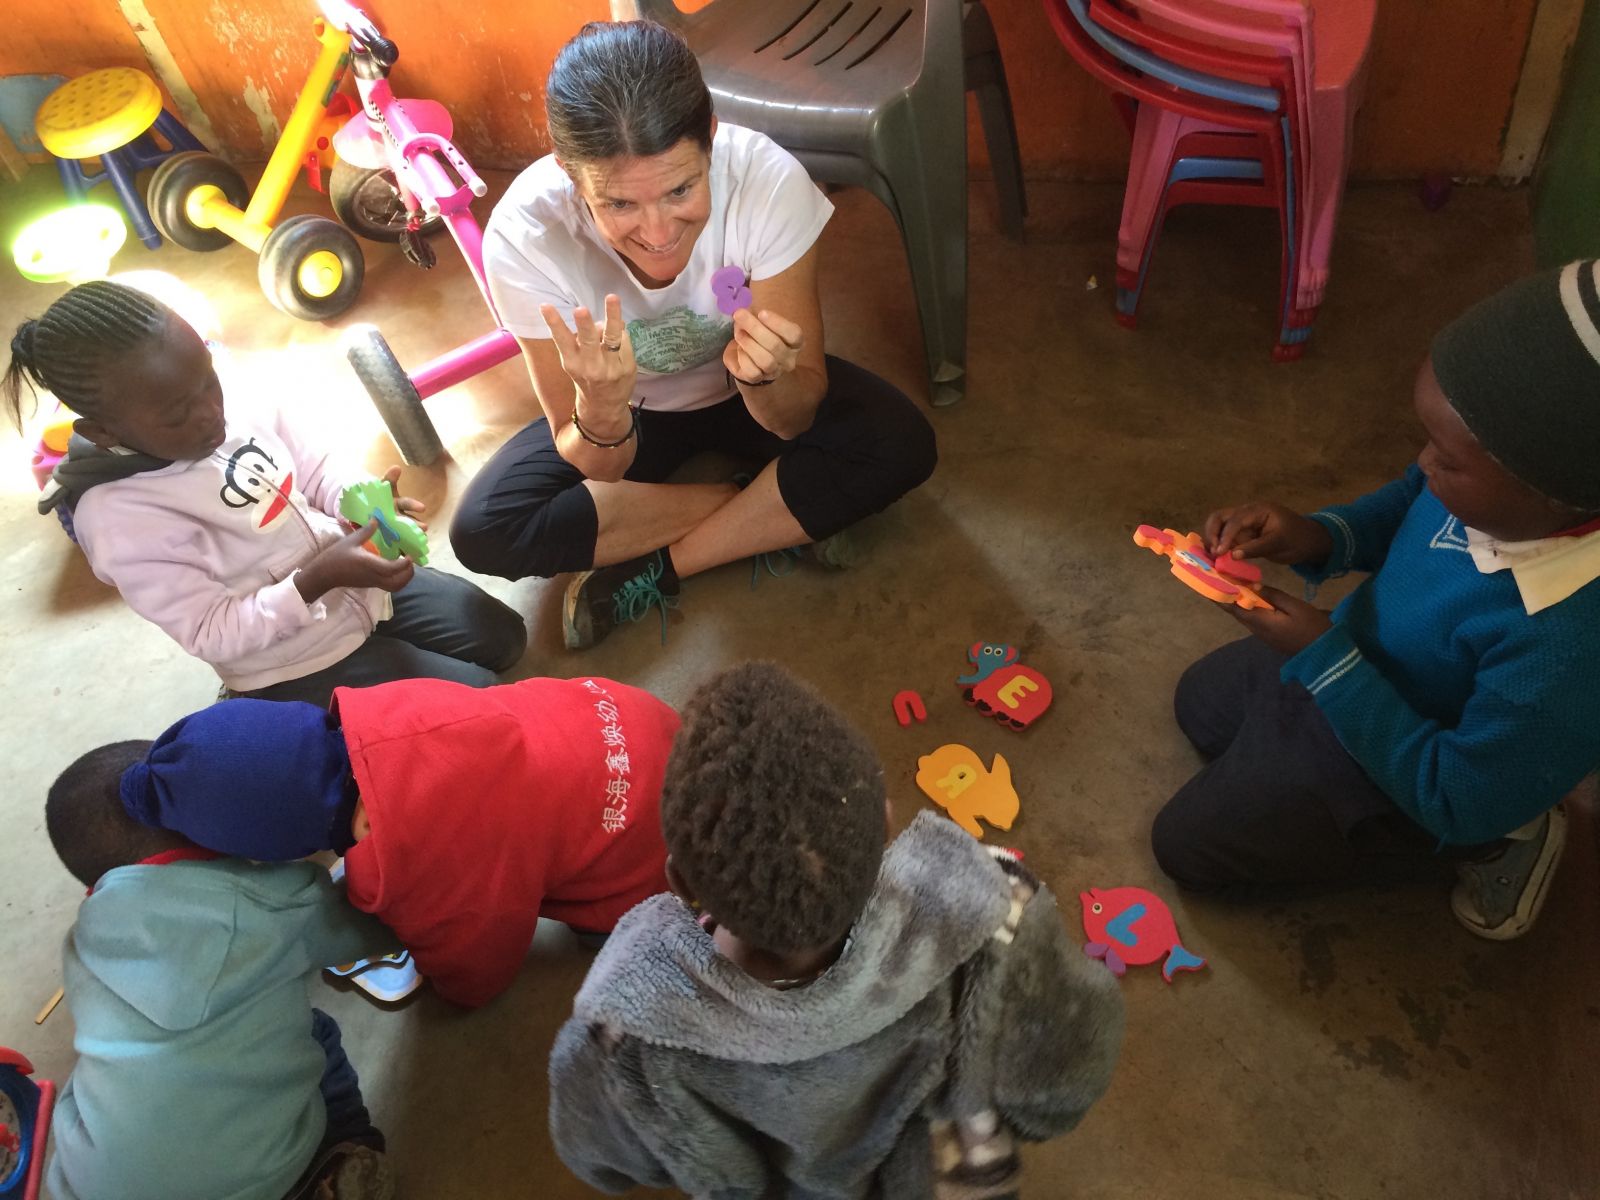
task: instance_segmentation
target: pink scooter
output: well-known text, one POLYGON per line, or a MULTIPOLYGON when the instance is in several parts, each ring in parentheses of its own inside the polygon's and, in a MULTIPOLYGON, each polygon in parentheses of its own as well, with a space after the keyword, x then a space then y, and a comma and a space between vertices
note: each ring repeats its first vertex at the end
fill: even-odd
POLYGON ((344 173, 337 188, 339 217, 356 232, 376 240, 399 241, 408 259, 426 269, 437 260, 421 233, 441 222, 447 226, 469 267, 497 328, 435 358, 408 375, 378 330, 370 325, 352 328, 347 344, 348 357, 407 463, 431 465, 444 449, 422 400, 520 354, 516 338, 502 326, 486 282, 482 257, 482 230, 469 209, 473 199, 484 195, 488 188, 449 139, 453 129, 449 113, 435 101, 395 98, 387 78, 400 52, 362 11, 341 0, 318 0, 325 18, 351 36, 351 65, 363 111, 344 124, 333 140, 344 173))

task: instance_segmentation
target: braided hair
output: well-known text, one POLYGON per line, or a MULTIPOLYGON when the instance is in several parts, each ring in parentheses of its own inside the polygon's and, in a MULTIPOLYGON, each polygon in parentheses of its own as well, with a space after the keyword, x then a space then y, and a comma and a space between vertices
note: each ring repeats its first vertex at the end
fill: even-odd
POLYGON ((674 866, 699 901, 731 932, 758 949, 781 954, 824 946, 845 935, 857 920, 875 886, 886 838, 885 787, 882 766, 870 742, 813 689, 773 662, 750 662, 726 670, 704 685, 689 701, 668 763, 660 804, 664 836, 674 866))
POLYGON ((22 391, 25 381, 33 391, 46 390, 79 416, 100 417, 105 407, 102 385, 123 357, 162 336, 173 311, 146 293, 123 284, 98 279, 72 288, 51 304, 41 317, 21 323, 11 341, 11 360, 0 383, 0 392, 19 430, 23 424, 22 391))

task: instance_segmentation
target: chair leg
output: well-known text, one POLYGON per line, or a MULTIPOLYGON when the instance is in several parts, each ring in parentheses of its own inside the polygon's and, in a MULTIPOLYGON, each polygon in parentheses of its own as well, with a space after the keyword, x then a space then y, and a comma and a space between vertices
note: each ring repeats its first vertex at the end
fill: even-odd
POLYGON ((963 25, 963 35, 967 89, 975 92, 999 200, 1002 227, 1008 238, 1021 239, 1027 210, 1024 180, 1012 106, 1003 63, 991 21, 981 3, 974 2, 968 10, 963 25))
POLYGON ((113 150, 103 155, 104 170, 130 221, 144 245, 149 249, 158 249, 162 244, 162 239, 152 223, 143 198, 139 194, 120 150, 113 150))
POLYGON ((163 148, 148 130, 120 148, 125 168, 132 174, 154 167, 170 156, 171 152, 163 148))
POLYGON ((170 112, 163 110, 154 123, 154 127, 172 146, 175 151, 205 151, 206 147, 170 112))
MULTIPOLYGON (((965 129, 960 122, 940 123, 920 138, 909 136, 887 140, 892 159, 878 162, 895 201, 922 326, 935 407, 957 403, 964 393, 966 350, 967 255, 967 192, 965 138, 947 136, 950 128, 965 129), (921 153, 893 154, 895 146, 914 147, 920 142, 921 153)), ((958 102, 965 101, 962 93, 954 94, 958 102)))
POLYGON ((55 162, 66 193, 70 201, 75 203, 84 201, 87 197, 88 184, 80 164, 75 160, 56 158, 55 162))

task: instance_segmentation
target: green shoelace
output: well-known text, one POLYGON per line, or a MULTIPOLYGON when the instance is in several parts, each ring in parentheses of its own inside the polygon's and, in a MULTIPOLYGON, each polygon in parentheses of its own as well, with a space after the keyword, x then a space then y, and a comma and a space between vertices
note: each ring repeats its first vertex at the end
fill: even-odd
POLYGON ((641 573, 627 580, 613 594, 613 623, 636 622, 643 619, 653 606, 660 611, 662 645, 667 643, 667 609, 678 607, 678 598, 662 593, 658 582, 662 573, 662 565, 657 561, 641 573))
POLYGON ((752 557, 752 566, 750 586, 753 591, 757 587, 763 568, 772 578, 782 578, 794 571, 802 555, 802 550, 798 546, 762 553, 752 557))

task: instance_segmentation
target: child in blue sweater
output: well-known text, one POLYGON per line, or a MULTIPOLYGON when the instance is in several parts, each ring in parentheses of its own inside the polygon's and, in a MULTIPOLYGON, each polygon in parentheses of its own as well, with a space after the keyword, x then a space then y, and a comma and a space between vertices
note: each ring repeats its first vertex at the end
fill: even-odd
POLYGON ((54 1112, 48 1186, 56 1200, 394 1200, 394 1182, 335 1022, 310 1004, 307 980, 322 967, 396 949, 395 938, 378 920, 348 905, 322 869, 308 862, 255 864, 202 851, 180 835, 140 824, 125 811, 121 790, 141 788, 149 742, 122 742, 81 756, 51 787, 45 808, 48 834, 65 867, 90 888, 65 945, 65 989, 75 1026, 76 1064, 54 1112))
POLYGON ((1182 731, 1210 762, 1158 813, 1151 837, 1160 866, 1179 883, 1198 889, 1419 876, 1447 864, 1458 871, 1451 909, 1469 931, 1495 940, 1520 936, 1536 919, 1565 841, 1564 796, 1600 765, 1600 411, 1600 266, 1587 261, 1525 279, 1473 308, 1439 334, 1417 377, 1414 400, 1428 443, 1403 477, 1360 499, 1304 516, 1276 504, 1253 502, 1210 514, 1203 533, 1211 552, 1288 564, 1312 584, 1354 570, 1372 573, 1332 614, 1274 589, 1264 589, 1274 611, 1228 609, 1255 637, 1222 648, 1190 667, 1178 685, 1174 708, 1182 731))

